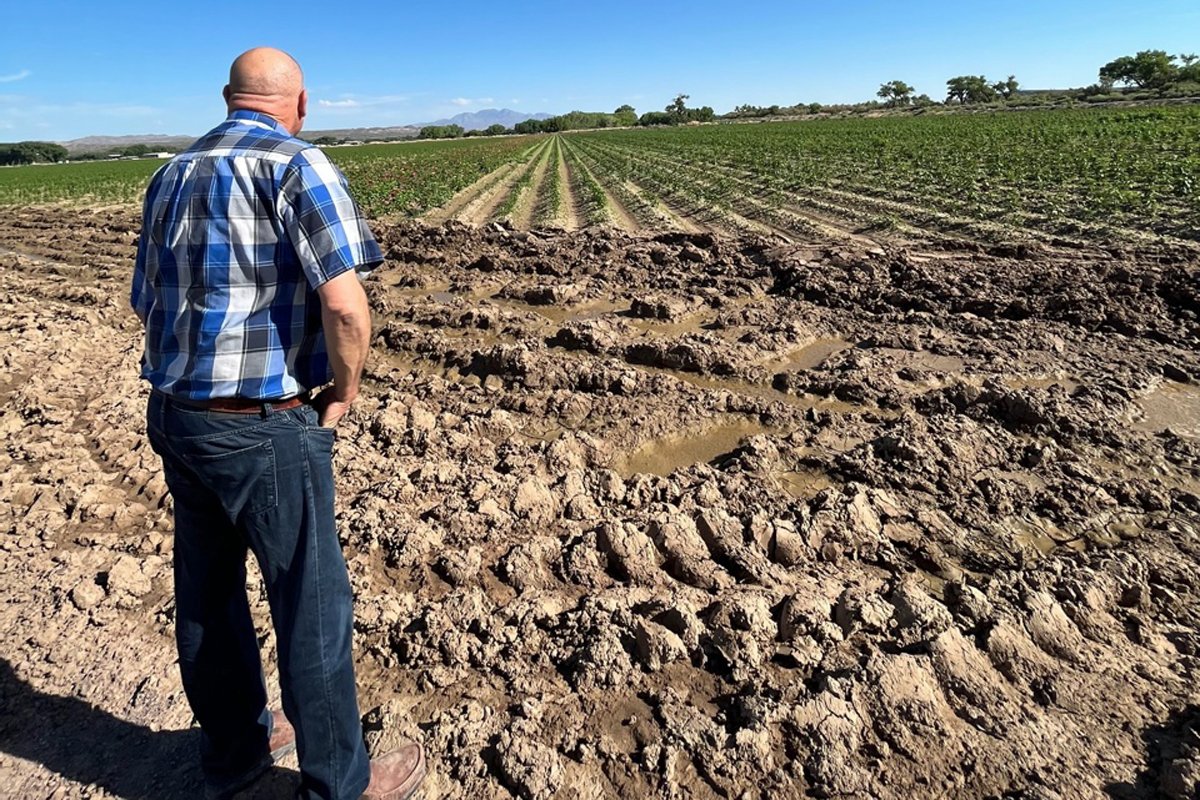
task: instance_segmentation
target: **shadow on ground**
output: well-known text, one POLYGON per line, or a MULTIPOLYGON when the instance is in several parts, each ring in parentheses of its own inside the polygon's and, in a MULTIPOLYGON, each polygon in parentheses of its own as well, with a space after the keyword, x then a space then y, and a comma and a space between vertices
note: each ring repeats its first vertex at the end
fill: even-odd
MULTIPOLYGON (((204 796, 197 754, 197 734, 195 730, 157 732, 120 719, 77 698, 53 696, 39 691, 17 677, 8 661, 0 657, 0 752, 37 763, 63 778, 85 786, 94 785, 124 800, 166 800, 204 796)), ((297 775, 291 771, 275 768, 238 798, 290 798, 294 794, 297 775)))
POLYGON ((1134 783, 1116 783, 1106 787, 1107 793, 1117 800, 1130 800, 1146 798, 1191 798, 1200 796, 1200 706, 1190 705, 1173 713, 1164 723, 1150 727, 1142 734, 1146 744, 1147 768, 1140 773, 1134 783))

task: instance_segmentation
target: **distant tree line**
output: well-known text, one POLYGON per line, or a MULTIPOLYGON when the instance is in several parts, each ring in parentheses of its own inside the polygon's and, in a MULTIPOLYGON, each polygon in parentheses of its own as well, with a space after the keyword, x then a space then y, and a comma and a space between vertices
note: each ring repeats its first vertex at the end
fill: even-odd
POLYGON ((1142 89, 1163 90, 1186 85, 1191 85, 1200 90, 1200 57, 1195 54, 1170 55, 1163 50, 1144 50, 1134 55, 1117 58, 1099 69, 1100 87, 1110 87, 1117 83, 1142 89))
POLYGON ((54 143, 37 141, 24 141, 17 143, 0 143, 0 165, 18 165, 38 163, 52 163, 66 160, 68 153, 65 147, 54 143))
POLYGON ((1118 58, 1099 68, 1099 83, 1080 89, 1023 91, 1014 74, 1001 81, 992 81, 982 75, 955 76, 946 81, 946 99, 940 103, 925 94, 918 95, 915 88, 903 80, 893 80, 882 84, 876 94, 879 99, 857 104, 825 105, 817 103, 799 103, 789 106, 773 105, 769 106, 739 105, 723 119, 780 117, 832 113, 854 113, 880 108, 924 108, 941 105, 976 106, 1019 104, 1045 104, 1063 101, 1101 102, 1125 99, 1149 99, 1174 96, 1200 96, 1200 57, 1195 54, 1171 55, 1161 50, 1149 50, 1118 58))
POLYGON ((461 138, 465 132, 461 125, 454 124, 448 125, 434 125, 422 127, 419 132, 418 139, 444 139, 461 138))

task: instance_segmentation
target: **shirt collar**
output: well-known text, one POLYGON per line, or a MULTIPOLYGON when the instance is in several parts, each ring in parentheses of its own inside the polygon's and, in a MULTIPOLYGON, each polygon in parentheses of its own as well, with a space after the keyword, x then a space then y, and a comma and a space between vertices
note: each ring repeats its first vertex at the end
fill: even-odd
POLYGON ((227 121, 251 122, 260 124, 275 130, 290 137, 291 133, 279 122, 269 115, 253 111, 240 109, 232 112, 228 116, 227 121))

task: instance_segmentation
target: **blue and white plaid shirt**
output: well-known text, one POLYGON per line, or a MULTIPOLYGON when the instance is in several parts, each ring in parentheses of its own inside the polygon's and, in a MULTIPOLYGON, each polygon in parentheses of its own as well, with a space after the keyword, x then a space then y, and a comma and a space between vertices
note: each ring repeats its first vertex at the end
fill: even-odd
POLYGON ((333 377, 321 327, 321 307, 315 288, 348 270, 366 271, 383 260, 380 248, 348 191, 345 178, 320 150, 294 137, 270 116, 248 111, 234 111, 227 120, 162 167, 152 178, 146 195, 130 303, 147 328, 141 375, 155 388, 172 396, 196 400, 220 398, 274 399, 290 397, 328 382, 333 377))

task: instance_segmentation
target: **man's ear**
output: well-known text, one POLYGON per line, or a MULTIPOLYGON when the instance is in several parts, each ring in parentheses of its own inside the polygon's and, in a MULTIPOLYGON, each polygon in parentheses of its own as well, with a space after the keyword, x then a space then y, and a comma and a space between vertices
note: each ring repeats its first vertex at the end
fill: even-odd
POLYGON ((306 118, 307 112, 307 106, 308 98, 306 89, 302 89, 299 96, 297 109, 298 119, 302 121, 306 118))
POLYGON ((222 95, 227 105, 229 104, 231 96, 231 90, 228 84, 224 86, 222 91, 222 95))

